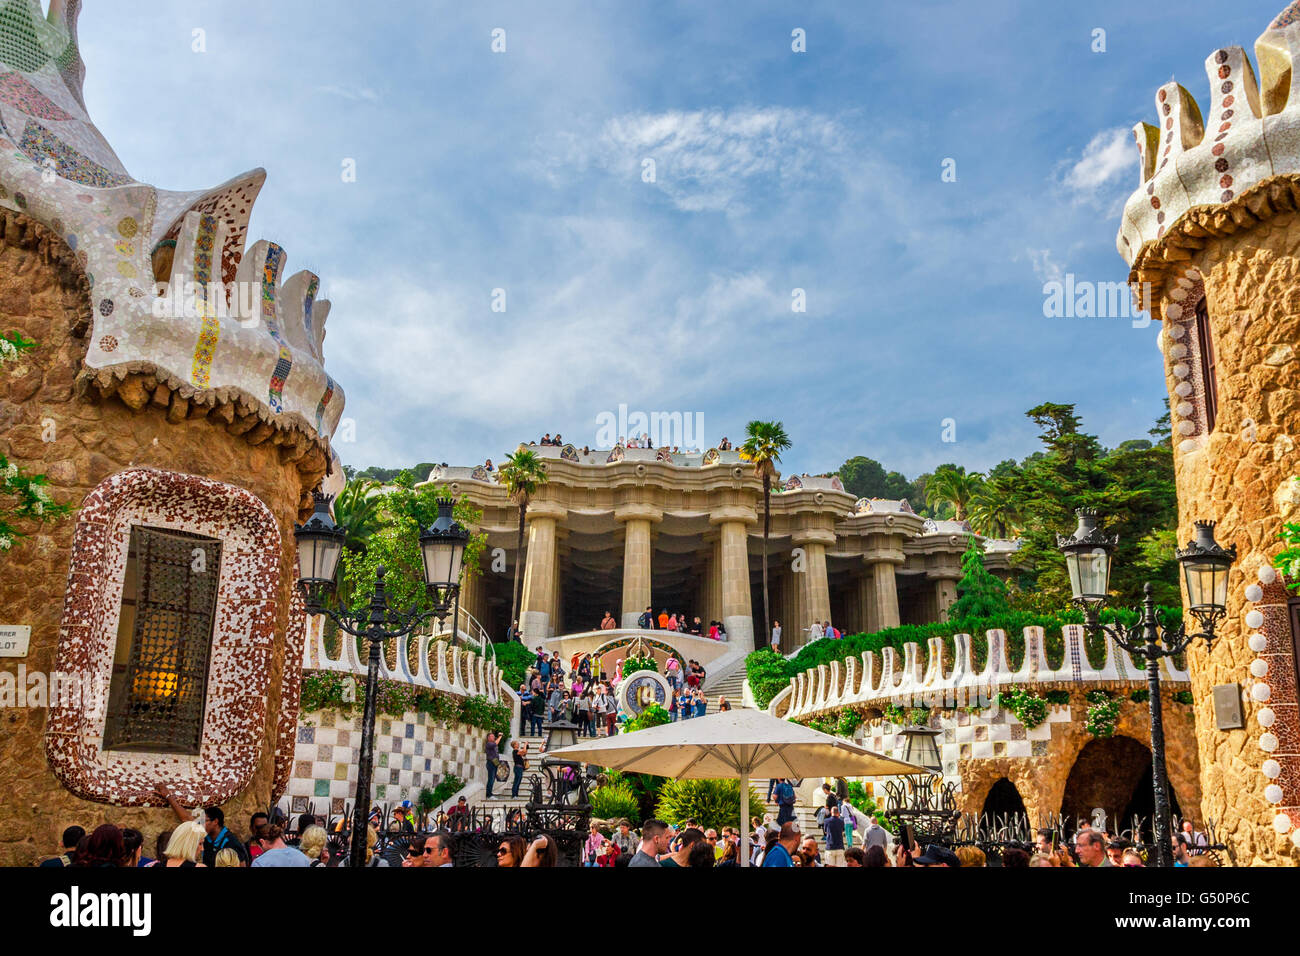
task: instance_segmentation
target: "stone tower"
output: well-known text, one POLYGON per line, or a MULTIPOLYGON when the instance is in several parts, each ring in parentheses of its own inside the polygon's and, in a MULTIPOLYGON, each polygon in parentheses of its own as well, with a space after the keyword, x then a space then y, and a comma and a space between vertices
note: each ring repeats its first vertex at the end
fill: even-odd
MULTIPOLYGON (((285 252, 266 240, 244 247, 249 215, 266 173, 256 169, 213 189, 174 193, 135 181, 85 112, 76 29, 80 0, 53 0, 47 17, 37 0, 9 0, 0 13, 0 330, 19 332, 38 346, 0 368, 0 452, 27 474, 48 474, 51 499, 72 509, 61 521, 26 520, 11 551, 0 553, 0 624, 31 632, 24 654, 0 658, 0 864, 27 864, 55 847, 62 827, 113 822, 154 834, 176 822, 155 790, 161 784, 187 806, 220 803, 241 830, 251 809, 267 807, 288 781, 296 732, 303 615, 293 612, 295 564, 292 529, 330 468, 329 440, 342 412, 343 393, 324 371, 322 346, 329 303, 318 297, 318 277, 304 271, 287 278, 285 252)), ((176 129, 193 129, 192 117, 177 117, 176 129)))
POLYGON ((1205 816, 1215 819, 1238 864, 1293 865, 1300 858, 1300 717, 1297 713, 1297 597, 1271 566, 1283 522, 1300 520, 1300 485, 1296 483, 1300 418, 1300 94, 1300 3, 1291 3, 1256 41, 1259 78, 1242 48, 1217 49, 1205 60, 1210 84, 1209 108, 1204 114, 1188 91, 1173 81, 1159 89, 1156 99, 1159 127, 1139 123, 1135 130, 1142 163, 1140 189, 1127 201, 1117 245, 1131 266, 1130 283, 1162 327, 1160 338, 1171 401, 1181 541, 1192 539, 1194 519, 1216 519, 1219 543, 1237 545, 1240 557, 1230 576, 1227 618, 1211 652, 1200 646, 1190 653, 1205 816), (1228 699, 1241 688, 1245 727, 1219 730, 1214 702, 1215 687, 1228 699))

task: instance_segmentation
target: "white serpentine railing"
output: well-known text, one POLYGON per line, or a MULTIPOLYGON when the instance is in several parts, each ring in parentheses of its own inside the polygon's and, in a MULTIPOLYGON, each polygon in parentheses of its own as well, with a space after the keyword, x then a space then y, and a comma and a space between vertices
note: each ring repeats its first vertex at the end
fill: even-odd
MULTIPOLYGON (((468 647, 452 645, 433 635, 409 635, 394 639, 396 666, 389 666, 388 653, 380 654, 380 677, 462 696, 482 695, 494 703, 503 699, 503 688, 500 671, 495 661, 468 647)), ((358 640, 339 630, 339 654, 331 658, 326 647, 324 614, 308 617, 302 667, 309 670, 328 670, 351 674, 365 679, 368 659, 357 648, 358 640)))
MULTIPOLYGON (((1046 658, 1042 626, 1024 627, 1025 654, 1020 667, 1012 671, 1006 660, 1006 633, 1001 630, 987 630, 988 652, 984 666, 978 670, 973 666, 970 634, 953 635, 957 658, 950 670, 943 638, 930 638, 925 658, 918 643, 906 643, 901 662, 894 648, 882 648, 879 663, 874 651, 815 666, 792 677, 789 684, 770 701, 767 711, 780 717, 800 718, 855 705, 900 706, 938 705, 965 706, 989 700, 1004 686, 1053 685, 1062 689, 1078 684, 1145 686, 1146 671, 1107 635, 1105 661, 1099 669, 1089 665, 1084 646, 1084 627, 1076 623, 1063 626, 1065 649, 1060 667, 1052 668, 1046 658)), ((1160 661, 1161 682, 1188 685, 1191 677, 1168 657, 1160 661)))

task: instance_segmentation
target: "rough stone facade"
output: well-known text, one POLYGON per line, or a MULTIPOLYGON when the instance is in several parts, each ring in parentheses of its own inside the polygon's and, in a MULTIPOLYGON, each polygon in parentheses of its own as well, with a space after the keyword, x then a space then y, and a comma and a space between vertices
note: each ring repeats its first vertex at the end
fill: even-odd
MULTIPOLYGON (((1262 607, 1270 628, 1248 628, 1245 618, 1253 606, 1244 593, 1283 545, 1277 537, 1283 522, 1300 520, 1300 499, 1296 495, 1297 431, 1300 421, 1300 316, 1296 298, 1300 285, 1300 219, 1293 210, 1300 196, 1300 182, 1284 181, 1263 184, 1268 201, 1253 204, 1262 216, 1243 210, 1215 210, 1197 218, 1207 233, 1176 271, 1142 267, 1138 276, 1161 292, 1157 308, 1172 328, 1180 328, 1167 315, 1171 304, 1180 318, 1187 313, 1186 301, 1203 287, 1217 362, 1217 420, 1213 432, 1179 442, 1174 461, 1180 511, 1179 540, 1191 540, 1194 520, 1217 520, 1216 539, 1224 546, 1236 544, 1239 558, 1230 578, 1227 618, 1211 652, 1196 647, 1189 656, 1204 778, 1204 814, 1221 821, 1221 833, 1243 861, 1265 864, 1300 863, 1288 834, 1274 831, 1274 819, 1279 810, 1300 819, 1300 767, 1286 774, 1287 803, 1274 806, 1263 795, 1270 782, 1260 770, 1270 755, 1260 747, 1262 702, 1253 699, 1251 665, 1258 655, 1249 645, 1249 635, 1257 630, 1269 640, 1263 656, 1269 663, 1270 710, 1286 730, 1286 744, 1272 756, 1281 761, 1300 753, 1292 641, 1283 586, 1270 585, 1271 602, 1262 607), (1241 684, 1247 717, 1243 730, 1216 730, 1212 699, 1214 686, 1241 684), (1175 299, 1179 289, 1191 295, 1175 299)), ((1189 419, 1203 408, 1205 384, 1197 347, 1181 357, 1193 375, 1176 375, 1178 360, 1169 362, 1168 386, 1175 404, 1187 398, 1194 407, 1189 419), (1179 386, 1189 378, 1195 386, 1190 396, 1178 394, 1179 386)))
MULTIPOLYGON (((74 516, 30 525, 11 551, 0 558, 0 622, 31 625, 31 646, 26 659, 0 659, 1 669, 54 672, 67 589, 75 513, 88 493, 106 477, 133 466, 203 476, 248 490, 269 507, 279 527, 282 548, 274 627, 261 755, 249 785, 225 806, 233 820, 270 803, 292 584, 295 572, 292 526, 326 469, 325 453, 317 443, 269 425, 235 403, 198 404, 184 399, 146 374, 97 384, 78 378, 86 348, 86 279, 63 242, 23 215, 6 211, 0 219, 0 328, 18 331, 40 345, 0 372, 0 450, 26 472, 48 474, 53 500, 73 506, 74 516)), ((0 809, 0 864, 25 864, 56 847, 61 829, 74 822, 89 827, 105 821, 137 827, 149 835, 175 822, 157 798, 151 808, 118 808, 72 796, 55 777, 44 757, 48 712, 45 708, 5 708, 0 714, 0 791, 7 795, 0 809)), ((197 801, 203 796, 199 787, 184 796, 197 801)), ((290 666, 301 666, 298 654, 290 654, 290 666)))

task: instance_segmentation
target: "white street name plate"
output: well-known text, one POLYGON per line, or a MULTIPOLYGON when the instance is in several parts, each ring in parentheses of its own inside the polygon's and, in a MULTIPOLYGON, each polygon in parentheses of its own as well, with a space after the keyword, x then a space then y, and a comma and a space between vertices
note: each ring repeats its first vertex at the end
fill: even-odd
POLYGON ((30 638, 30 626, 18 625, 0 625, 0 657, 27 657, 30 638))

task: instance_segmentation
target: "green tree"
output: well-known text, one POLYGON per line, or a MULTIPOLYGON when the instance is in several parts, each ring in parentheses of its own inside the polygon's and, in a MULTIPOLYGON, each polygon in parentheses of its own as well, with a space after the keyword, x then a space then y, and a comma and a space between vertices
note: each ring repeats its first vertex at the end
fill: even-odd
MULTIPOLYGON (((385 582, 390 606, 401 609, 416 607, 426 611, 431 606, 426 593, 422 557, 418 539, 420 533, 436 519, 438 512, 437 499, 449 495, 447 489, 430 485, 414 488, 411 472, 401 472, 395 479, 396 489, 378 496, 377 528, 368 536, 364 551, 345 551, 342 557, 344 579, 347 583, 351 610, 359 612, 369 605, 378 566, 383 565, 386 571, 385 582)), ((462 576, 480 573, 479 561, 487 537, 481 533, 471 533, 464 554, 462 576)), ((454 504, 453 515, 460 524, 471 529, 482 523, 482 513, 463 496, 454 504)))
POLYGON ((912 493, 912 484, 905 476, 898 472, 887 472, 881 464, 873 459, 862 456, 857 456, 846 461, 837 472, 843 483, 846 491, 858 498, 880 498, 894 500, 906 498, 912 493))
POLYGON ((967 473, 964 467, 952 464, 945 464, 936 469, 928 481, 926 489, 927 503, 933 506, 946 505, 952 507, 955 520, 965 520, 968 516, 971 505, 983 483, 983 475, 976 472, 967 473))
POLYGON ((768 575, 768 549, 770 530, 771 485, 773 478, 777 476, 776 466, 780 461, 781 453, 791 447, 792 443, 780 422, 765 422, 755 420, 746 425, 746 439, 739 449, 742 458, 754 463, 763 484, 764 505, 762 583, 764 610, 764 624, 763 643, 771 633, 771 626, 768 575))
POLYGON ((1010 608, 1006 587, 1003 582, 987 571, 984 565, 983 550, 976 537, 972 534, 968 539, 968 546, 962 557, 963 578, 957 584, 958 599, 949 610, 947 616, 948 620, 991 617, 1006 613, 1010 608))
MULTIPOLYGON (((521 445, 514 454, 508 455, 498 471, 498 480, 505 488, 510 498, 519 508, 519 522, 510 621, 512 627, 517 619, 522 579, 521 571, 524 561, 524 535, 528 504, 540 485, 547 481, 546 467, 537 454, 521 445)), ((520 634, 515 633, 516 640, 521 640, 520 634)))

